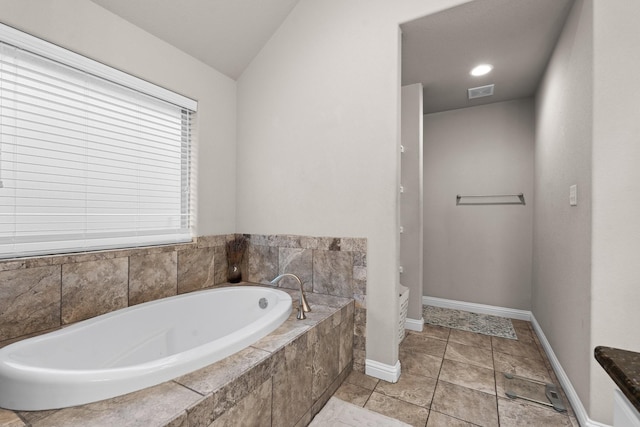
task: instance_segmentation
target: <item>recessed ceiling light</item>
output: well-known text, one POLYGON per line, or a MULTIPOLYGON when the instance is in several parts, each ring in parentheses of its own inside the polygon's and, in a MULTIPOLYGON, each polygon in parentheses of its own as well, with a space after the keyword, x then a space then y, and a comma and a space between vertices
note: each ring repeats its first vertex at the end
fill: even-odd
POLYGON ((470 73, 471 75, 476 76, 480 76, 488 74, 493 68, 494 67, 490 64, 480 64, 472 69, 470 73))

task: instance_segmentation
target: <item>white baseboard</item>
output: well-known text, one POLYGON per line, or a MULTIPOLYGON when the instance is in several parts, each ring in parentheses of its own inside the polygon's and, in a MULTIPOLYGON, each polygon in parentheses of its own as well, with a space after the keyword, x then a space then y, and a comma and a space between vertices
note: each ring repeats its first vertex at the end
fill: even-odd
POLYGON ((413 331, 422 332, 424 327, 424 319, 422 318, 418 319, 414 319, 406 318, 405 323, 405 329, 413 331))
POLYGON ((531 314, 531 322, 535 331, 552 366, 558 379, 568 398, 579 422, 580 426, 585 427, 609 427, 608 425, 592 420, 588 416, 588 414, 577 393, 561 365, 544 333, 533 314, 531 314))
POLYGON ((433 297, 423 296, 423 305, 428 305, 445 308, 467 311, 476 313, 492 315, 514 319, 529 321, 531 317, 531 312, 525 310, 506 308, 482 304, 472 303, 433 297))
POLYGON ((400 376, 401 370, 401 366, 398 360, 395 365, 389 365, 378 362, 370 359, 365 359, 365 373, 370 376, 384 380, 388 382, 395 383, 397 382, 400 376))

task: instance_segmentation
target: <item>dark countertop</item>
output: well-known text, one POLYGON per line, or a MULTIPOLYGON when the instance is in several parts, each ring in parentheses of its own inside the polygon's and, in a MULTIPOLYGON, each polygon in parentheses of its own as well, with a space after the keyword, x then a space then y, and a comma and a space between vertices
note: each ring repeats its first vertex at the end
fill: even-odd
POLYGON ((595 358, 614 381, 636 409, 640 412, 640 353, 631 351, 601 346, 597 346, 594 351, 595 358))

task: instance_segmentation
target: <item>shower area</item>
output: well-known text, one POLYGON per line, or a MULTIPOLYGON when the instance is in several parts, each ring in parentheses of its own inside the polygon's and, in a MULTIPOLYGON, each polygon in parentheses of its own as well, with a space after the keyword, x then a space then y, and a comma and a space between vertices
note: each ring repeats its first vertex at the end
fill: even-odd
POLYGON ((536 122, 536 90, 573 2, 548 0, 516 2, 505 0, 480 0, 402 24, 402 108, 400 212, 400 283, 410 289, 406 328, 420 330, 424 304, 452 308, 456 306, 505 308, 503 315, 531 310, 532 300, 534 181, 534 162, 536 122), (492 63, 493 69, 488 75, 472 76, 469 70, 481 63, 492 63))

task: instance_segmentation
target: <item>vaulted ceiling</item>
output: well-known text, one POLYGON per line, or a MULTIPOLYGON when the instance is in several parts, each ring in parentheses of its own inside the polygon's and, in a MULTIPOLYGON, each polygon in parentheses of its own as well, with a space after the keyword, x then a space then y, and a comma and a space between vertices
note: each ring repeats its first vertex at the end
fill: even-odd
MULTIPOLYGON (((402 25, 402 85, 421 82, 424 87, 424 112, 429 113, 531 96, 534 94, 574 0, 474 0, 462 5, 406 23, 402 25), (467 100, 467 89, 492 83, 496 85, 493 96, 471 100, 467 100), (495 66, 488 76, 474 77, 469 75, 470 68, 481 62, 489 62, 495 66)), ((297 4, 298 0, 91 0, 95 3, 234 79, 238 78, 297 4)), ((394 0, 389 0, 391 8, 394 0)))
POLYGON ((236 80, 281 24, 300 0, 92 0, 93 2, 205 63, 232 78, 236 80))

